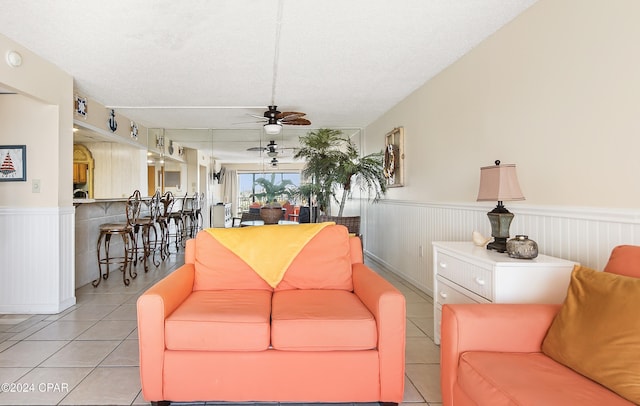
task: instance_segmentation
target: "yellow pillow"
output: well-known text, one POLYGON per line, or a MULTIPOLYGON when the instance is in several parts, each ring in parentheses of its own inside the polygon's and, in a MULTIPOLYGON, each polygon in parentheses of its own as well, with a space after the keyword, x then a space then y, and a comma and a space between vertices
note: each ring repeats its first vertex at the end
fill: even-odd
POLYGON ((573 271, 566 299, 551 325, 542 345, 542 350, 547 356, 606 387, 634 403, 640 403, 640 279, 609 273, 600 272, 584 267, 576 266, 573 271))

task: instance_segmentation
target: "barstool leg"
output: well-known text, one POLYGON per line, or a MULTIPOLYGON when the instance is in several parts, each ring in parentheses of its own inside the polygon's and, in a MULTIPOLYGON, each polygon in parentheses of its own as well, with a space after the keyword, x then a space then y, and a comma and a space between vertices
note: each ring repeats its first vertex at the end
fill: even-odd
POLYGON ((167 233, 168 235, 168 228, 163 218, 159 223, 161 231, 161 241, 160 252, 161 260, 163 261, 169 256, 168 249, 168 238, 167 233))
POLYGON ((180 251, 179 250, 179 245, 181 245, 182 241, 182 237, 184 230, 184 223, 182 219, 178 220, 178 218, 174 218, 175 223, 176 227, 176 233, 175 242, 176 252, 180 251))
POLYGON ((160 261, 156 262, 155 254, 158 249, 158 232, 156 227, 156 223, 154 223, 149 226, 148 234, 149 246, 149 250, 152 262, 155 267, 157 267, 160 265, 160 261), (150 238, 150 233, 152 229, 154 234, 153 239, 150 238))
POLYGON ((148 258, 150 254, 150 249, 149 230, 149 226, 142 226, 141 235, 142 239, 143 251, 143 261, 144 269, 145 273, 147 273, 149 269, 148 268, 148 258))
POLYGON ((100 233, 97 243, 97 248, 98 268, 99 274, 98 278, 91 282, 94 287, 97 287, 100 283, 102 279, 103 274, 102 273, 102 261, 100 253, 101 253, 101 246, 102 240, 105 235, 102 233, 100 233))
POLYGON ((137 238, 140 226, 139 225, 135 225, 133 226, 132 237, 132 242, 133 246, 132 250, 133 254, 132 257, 132 261, 134 266, 137 266, 138 258, 137 251, 137 238))
POLYGON ((128 233, 122 233, 122 235, 125 253, 124 255, 125 257, 123 266, 122 270, 123 274, 123 282, 127 287, 130 283, 130 279, 126 277, 128 267, 129 277, 134 280, 137 276, 137 272, 134 271, 132 264, 136 256, 136 247, 135 238, 132 230, 128 233))
POLYGON ((188 216, 185 216, 181 218, 182 227, 181 238, 180 244, 181 242, 181 247, 185 247, 186 241, 190 232, 190 221, 189 223, 189 227, 187 227, 187 222, 188 216))
POLYGON ((165 257, 164 246, 165 235, 163 223, 164 222, 160 221, 159 220, 158 225, 160 228, 160 234, 161 232, 160 241, 160 245, 159 249, 161 261, 164 261, 165 257))

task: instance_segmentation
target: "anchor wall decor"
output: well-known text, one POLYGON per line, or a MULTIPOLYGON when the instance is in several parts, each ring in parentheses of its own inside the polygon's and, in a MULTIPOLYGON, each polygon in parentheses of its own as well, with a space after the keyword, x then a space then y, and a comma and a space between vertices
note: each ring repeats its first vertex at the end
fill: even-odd
POLYGON ((112 108, 111 110, 110 117, 108 121, 108 125, 110 130, 114 133, 117 129, 117 122, 115 116, 115 112, 112 108))

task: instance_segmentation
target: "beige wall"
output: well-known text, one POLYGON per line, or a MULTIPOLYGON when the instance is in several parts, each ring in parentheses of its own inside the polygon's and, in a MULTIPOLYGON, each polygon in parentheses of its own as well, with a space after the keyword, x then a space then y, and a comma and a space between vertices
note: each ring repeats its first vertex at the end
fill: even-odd
POLYGON ((9 144, 27 145, 27 182, 0 182, 0 206, 43 207, 72 206, 72 182, 61 182, 61 179, 72 179, 73 144, 72 131, 72 96, 73 82, 72 77, 13 41, 0 34, 0 53, 3 57, 0 66, 0 84, 21 94, 17 96, 7 95, 0 96, 1 117, 0 136, 0 143, 4 145, 9 144), (22 56, 23 62, 21 67, 10 67, 4 60, 4 56, 9 50, 18 51, 22 56), (33 179, 41 179, 41 193, 31 193, 33 179))
POLYGON ((49 105, 18 94, 19 95, 0 95, 0 145, 26 145, 27 166, 26 164, 27 181, 5 182, 0 182, 0 206, 9 207, 13 206, 32 207, 57 206, 58 197, 58 173, 56 165, 58 158, 58 110, 56 106, 49 105), (39 180, 41 185, 39 194, 32 193, 32 181, 35 179, 39 180), (19 120, 15 117, 28 117, 38 117, 38 120, 30 119, 19 120))
MULTIPOLYGON (((113 137, 113 141, 124 143, 146 150, 149 144, 148 137, 148 129, 142 125, 138 123, 138 137, 134 139, 131 135, 131 120, 127 117, 115 112, 117 127, 116 131, 112 132, 109 128, 108 124, 111 110, 103 105, 78 91, 74 94, 87 100, 87 115, 84 117, 74 113, 74 118, 79 125, 84 126, 103 135, 109 135, 113 137)), ((153 145, 155 144, 155 139, 153 145)))
POLYGON ((4 260, 0 270, 0 313, 57 313, 75 304, 74 285, 74 210, 72 202, 72 174, 73 164, 72 105, 73 81, 71 76, 0 34, 0 86, 14 90, 20 95, 0 95, 0 144, 27 145, 27 182, 0 182, 0 257, 4 260), (20 52, 23 62, 20 67, 10 67, 3 59, 9 50, 20 52), (34 179, 40 180, 40 193, 32 193, 32 183, 34 179))
POLYGON ((432 79, 366 129, 366 144, 368 152, 381 149, 384 134, 398 126, 405 127, 406 187, 389 190, 387 198, 427 202, 471 202, 476 200, 480 167, 492 164, 495 159, 516 164, 526 204, 630 208, 640 208, 640 54, 637 50, 637 40, 640 36, 640 2, 633 0, 541 0, 536 4, 451 66, 432 79))

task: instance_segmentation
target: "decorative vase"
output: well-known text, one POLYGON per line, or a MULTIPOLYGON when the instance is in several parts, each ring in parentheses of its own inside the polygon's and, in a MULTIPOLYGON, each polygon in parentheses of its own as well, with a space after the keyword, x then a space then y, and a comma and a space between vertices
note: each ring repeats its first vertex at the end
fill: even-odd
POLYGON ((507 241, 506 250, 509 257, 520 259, 532 259, 538 257, 538 247, 536 242, 532 240, 528 239, 528 235, 516 235, 515 237, 507 241))
POLYGON ((260 209, 260 216, 265 224, 278 224, 278 222, 282 217, 283 213, 281 207, 271 207, 265 206, 260 209))

